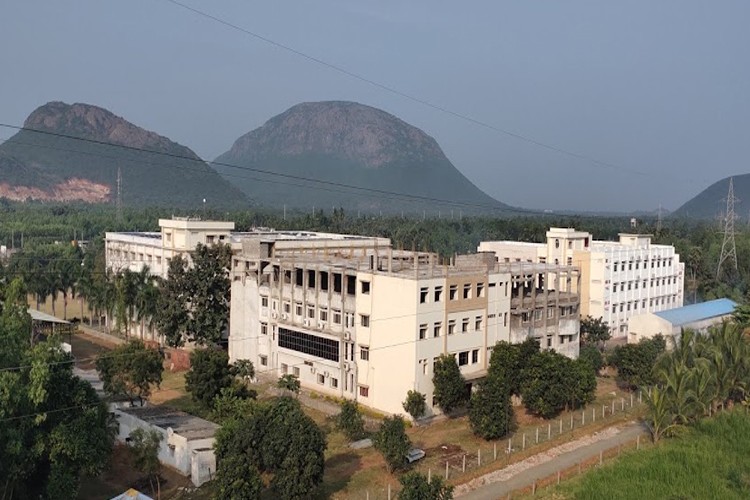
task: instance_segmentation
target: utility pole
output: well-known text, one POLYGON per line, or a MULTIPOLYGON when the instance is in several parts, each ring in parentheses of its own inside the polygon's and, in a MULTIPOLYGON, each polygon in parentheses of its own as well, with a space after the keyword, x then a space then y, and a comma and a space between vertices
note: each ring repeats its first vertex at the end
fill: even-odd
POLYGON ((660 234, 662 229, 662 205, 660 204, 659 206, 656 230, 657 234, 660 234))
POLYGON ((723 239, 720 257, 717 268, 717 279, 719 278, 723 264, 728 260, 732 261, 735 272, 737 271, 737 258, 735 240, 735 221, 736 217, 735 210, 735 203, 740 201, 734 196, 733 183, 733 178, 730 178, 729 183, 728 194, 726 200, 726 207, 723 220, 723 239))

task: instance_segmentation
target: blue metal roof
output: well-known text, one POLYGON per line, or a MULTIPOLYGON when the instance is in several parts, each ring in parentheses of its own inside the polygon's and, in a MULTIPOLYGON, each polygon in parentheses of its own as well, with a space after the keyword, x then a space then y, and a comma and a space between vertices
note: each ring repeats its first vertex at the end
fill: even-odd
POLYGON ((732 314, 737 304, 731 300, 724 298, 719 299, 658 312, 654 313, 657 316, 668 321, 674 326, 683 326, 695 322, 725 315, 732 314))

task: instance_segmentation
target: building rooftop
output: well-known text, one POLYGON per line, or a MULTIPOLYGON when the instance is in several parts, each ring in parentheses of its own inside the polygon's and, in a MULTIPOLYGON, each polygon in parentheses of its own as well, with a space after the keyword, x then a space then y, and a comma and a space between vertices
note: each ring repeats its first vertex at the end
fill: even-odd
POLYGON ((737 305, 736 303, 729 299, 724 298, 672 309, 654 313, 657 316, 668 321, 674 326, 682 326, 699 321, 727 315, 732 313, 737 305))
POLYGON ((175 409, 159 405, 149 406, 121 408, 120 411, 140 419, 156 427, 166 430, 170 428, 177 434, 187 439, 188 441, 197 439, 212 438, 220 426, 214 423, 189 414, 175 409))

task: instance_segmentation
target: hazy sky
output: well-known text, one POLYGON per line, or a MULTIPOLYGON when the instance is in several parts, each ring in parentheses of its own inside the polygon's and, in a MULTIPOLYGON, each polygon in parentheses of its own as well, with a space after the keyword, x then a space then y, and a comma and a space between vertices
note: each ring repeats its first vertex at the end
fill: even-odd
MULTIPOLYGON (((676 208, 712 182, 729 175, 750 172, 750 3, 746 0, 542 1, 332 0, 222 1, 180 0, 194 7, 383 84, 510 132, 614 165, 606 167, 551 151, 467 122, 345 76, 161 0, 3 0, 0 17, 0 122, 20 124, 35 107, 51 100, 93 103, 186 145, 208 160, 227 150, 236 138, 300 101, 352 100, 385 109, 435 137, 455 166, 489 194, 506 203, 535 209, 622 210, 676 208)), ((12 135, 7 129, 0 129, 1 139, 12 135)))

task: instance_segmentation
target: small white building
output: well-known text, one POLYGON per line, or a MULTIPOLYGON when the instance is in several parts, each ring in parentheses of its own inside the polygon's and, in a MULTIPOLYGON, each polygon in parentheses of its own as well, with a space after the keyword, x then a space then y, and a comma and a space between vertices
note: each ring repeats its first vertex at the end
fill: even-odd
POLYGON ((220 428, 217 424, 165 406, 143 406, 143 407, 112 408, 119 424, 118 441, 127 444, 131 432, 138 428, 159 431, 163 436, 158 456, 161 463, 175 469, 184 475, 190 477, 192 483, 198 486, 212 479, 216 471, 216 461, 213 448, 215 432, 220 428))
POLYGON ((627 339, 628 343, 637 343, 641 340, 651 338, 659 334, 669 337, 678 338, 682 329, 690 329, 700 332, 704 332, 710 327, 717 325, 730 318, 737 304, 729 299, 724 298, 657 312, 648 312, 632 316, 629 320, 629 334, 627 339))

